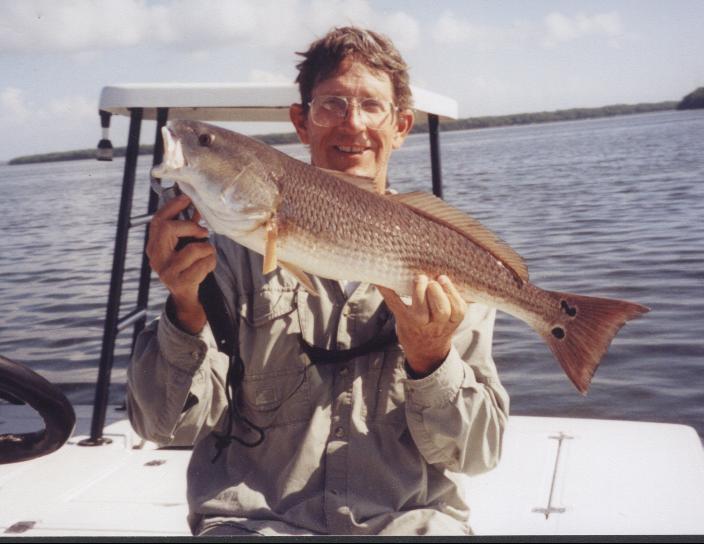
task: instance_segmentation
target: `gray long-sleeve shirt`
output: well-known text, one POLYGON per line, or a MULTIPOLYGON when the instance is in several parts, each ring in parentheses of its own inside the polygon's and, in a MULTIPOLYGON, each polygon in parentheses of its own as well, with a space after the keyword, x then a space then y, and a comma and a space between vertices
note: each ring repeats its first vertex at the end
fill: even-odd
MULTIPOLYGON (((231 314, 237 318, 240 350, 246 372, 236 401, 244 417, 266 430, 262 444, 250 449, 235 441, 215 460, 215 432, 224 432, 227 421, 226 377, 228 358, 218 351, 208 325, 197 336, 180 331, 165 313, 146 328, 138 340, 128 374, 128 414, 140 436, 164 445, 195 444, 188 472, 189 520, 194 533, 225 525, 234 532, 333 534, 461 534, 467 532, 469 510, 456 483, 457 473, 476 474, 490 469, 498 462, 509 403, 490 354, 495 310, 471 303, 446 359, 432 375, 414 381, 405 373, 403 353, 398 343, 338 365, 314 365, 301 349, 299 334, 310 344, 327 349, 346 349, 364 342, 395 323, 376 287, 362 283, 347 297, 338 281, 311 278, 321 296, 310 295, 291 274, 279 268, 264 277, 261 256, 217 235, 213 238, 218 254, 216 276, 231 314)), ((257 435, 235 424, 242 438, 252 441, 257 435)))

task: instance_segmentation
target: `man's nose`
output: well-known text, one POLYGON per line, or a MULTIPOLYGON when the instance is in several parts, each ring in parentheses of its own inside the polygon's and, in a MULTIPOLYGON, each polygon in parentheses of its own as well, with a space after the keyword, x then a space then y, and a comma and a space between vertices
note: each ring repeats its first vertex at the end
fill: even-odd
POLYGON ((360 105, 354 101, 349 103, 345 118, 344 119, 342 125, 348 128, 359 130, 366 128, 366 124, 360 105))

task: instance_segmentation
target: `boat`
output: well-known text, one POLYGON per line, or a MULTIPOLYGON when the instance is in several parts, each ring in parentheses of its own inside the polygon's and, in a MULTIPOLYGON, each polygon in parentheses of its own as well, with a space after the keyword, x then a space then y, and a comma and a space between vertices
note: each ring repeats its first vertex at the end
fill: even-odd
MULTIPOLYGON (((103 135, 98 147, 98 159, 109 160, 112 148, 108 135, 111 115, 129 116, 130 125, 99 371, 93 405, 72 405, 58 388, 17 362, 0 355, 0 429, 0 534, 4 537, 186 537, 191 535, 186 520, 186 470, 191 448, 162 448, 137 436, 129 424, 123 407, 107 404, 116 335, 132 328, 133 340, 146 323, 150 273, 147 261, 143 260, 136 308, 119 316, 128 231, 132 228, 144 228, 157 208, 159 197, 151 191, 146 215, 130 217, 142 120, 157 120, 153 164, 160 163, 163 152, 160 129, 170 117, 215 122, 288 122, 288 105, 299 100, 297 86, 288 85, 220 84, 129 84, 104 87, 99 101, 103 135)), ((686 425, 632 421, 524 416, 510 416, 500 465, 486 474, 463 478, 463 490, 471 508, 470 525, 478 535, 704 535, 704 449, 696 430, 686 425)), ((412 87, 419 122, 428 124, 433 192, 442 198, 439 127, 442 120, 457 118, 457 101, 437 93, 412 87)))

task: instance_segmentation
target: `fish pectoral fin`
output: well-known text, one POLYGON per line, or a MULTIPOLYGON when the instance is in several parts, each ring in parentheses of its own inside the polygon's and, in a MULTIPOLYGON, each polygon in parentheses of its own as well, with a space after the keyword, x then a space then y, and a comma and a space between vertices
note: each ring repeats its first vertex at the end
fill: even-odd
POLYGON ((263 262, 263 274, 267 274, 273 271, 277 267, 276 244, 278 234, 278 230, 275 218, 273 218, 266 223, 265 230, 266 235, 265 246, 265 250, 263 262))
POLYGON ((283 261, 279 261, 279 265, 284 269, 294 275, 304 288, 311 294, 315 296, 319 296, 319 292, 307 274, 307 273, 297 266, 291 263, 283 261))
POLYGON ((338 171, 323 168, 319 168, 319 170, 336 177, 350 184, 373 193, 377 193, 377 189, 376 180, 373 178, 353 175, 338 171))
POLYGON ((389 195, 384 196, 400 202, 422 216, 452 229, 483 248, 490 253, 502 264, 507 268, 521 281, 528 281, 528 269, 521 256, 505 242, 478 221, 460 210, 451 206, 441 199, 431 194, 423 192, 412 192, 403 194, 389 195))

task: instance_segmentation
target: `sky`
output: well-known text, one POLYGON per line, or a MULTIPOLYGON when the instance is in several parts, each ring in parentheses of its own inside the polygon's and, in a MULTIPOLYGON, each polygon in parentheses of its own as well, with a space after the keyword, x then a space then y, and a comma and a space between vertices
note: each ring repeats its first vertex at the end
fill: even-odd
MULTIPOLYGON (((678 100, 704 83, 704 0, 280 0, 0 0, 0 162, 21 155, 94 147, 101 136, 97 105, 102 86, 123 83, 172 82, 292 82, 295 78, 296 51, 306 50, 309 43, 334 27, 355 24, 389 35, 409 64, 412 83, 457 99, 461 118, 614 104, 678 100)), ((111 138, 115 146, 126 143, 126 120, 113 120, 111 138)), ((262 126, 258 132, 290 131, 290 126, 262 126)), ((143 129, 144 142, 154 137, 151 130, 143 129)), ((257 132, 248 126, 243 132, 257 132)))

